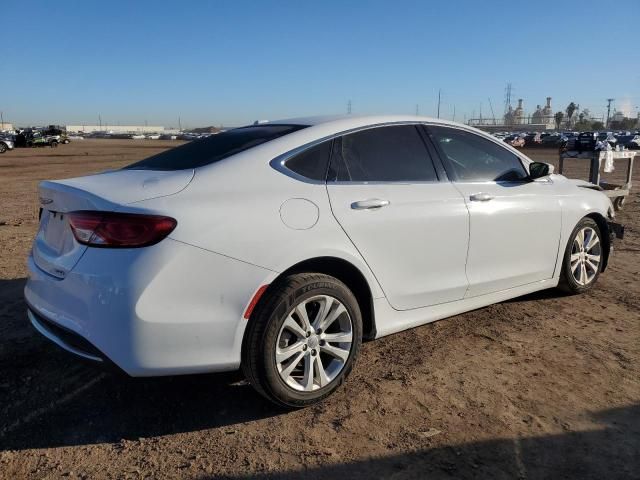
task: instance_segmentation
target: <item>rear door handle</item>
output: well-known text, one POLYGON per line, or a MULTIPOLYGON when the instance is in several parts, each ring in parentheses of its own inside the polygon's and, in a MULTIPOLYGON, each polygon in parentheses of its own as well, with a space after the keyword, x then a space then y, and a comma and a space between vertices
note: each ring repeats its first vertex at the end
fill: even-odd
POLYGON ((470 200, 473 201, 485 202, 494 199, 494 196, 490 195, 486 193, 476 193, 478 194, 474 194, 470 195, 470 200))
POLYGON ((366 200, 356 201, 351 204, 351 208, 356 210, 371 209, 377 209, 388 205, 391 203, 387 200, 377 199, 368 199, 366 200))

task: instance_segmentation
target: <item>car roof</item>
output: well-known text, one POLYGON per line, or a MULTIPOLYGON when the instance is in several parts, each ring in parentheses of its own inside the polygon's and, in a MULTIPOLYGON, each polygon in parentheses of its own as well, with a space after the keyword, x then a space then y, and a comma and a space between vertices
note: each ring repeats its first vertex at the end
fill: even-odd
POLYGON ((446 125, 468 127, 455 122, 423 116, 407 115, 327 115, 323 116, 317 116, 290 118, 271 121, 262 121, 258 124, 276 124, 299 125, 311 126, 324 125, 334 125, 340 129, 346 129, 357 128, 369 125, 400 122, 435 123, 446 125))

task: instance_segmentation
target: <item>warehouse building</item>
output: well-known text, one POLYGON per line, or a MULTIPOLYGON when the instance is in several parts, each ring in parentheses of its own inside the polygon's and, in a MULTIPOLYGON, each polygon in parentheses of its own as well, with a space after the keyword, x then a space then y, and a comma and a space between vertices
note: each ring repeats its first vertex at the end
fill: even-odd
POLYGON ((66 125, 66 132, 77 132, 90 133, 95 132, 118 133, 178 133, 178 129, 167 129, 163 126, 158 126, 146 125, 142 126, 138 125, 66 125))

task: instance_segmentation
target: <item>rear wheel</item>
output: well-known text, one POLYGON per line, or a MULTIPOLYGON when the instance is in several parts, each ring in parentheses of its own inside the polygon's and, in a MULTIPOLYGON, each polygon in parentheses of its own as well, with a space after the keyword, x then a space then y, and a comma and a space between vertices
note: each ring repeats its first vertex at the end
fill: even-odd
POLYGON ((56 141, 52 141, 50 144, 51 148, 57 148, 58 146, 58 142, 56 141))
POLYGON ((276 404, 287 407, 301 408, 321 401, 337 389, 350 372, 358 354, 361 343, 362 325, 360 309, 352 292, 336 278, 324 274, 305 273, 290 275, 271 287, 250 318, 243 346, 242 366, 246 377, 257 391, 276 404))
POLYGON ((0 154, 5 153, 7 150, 8 149, 6 144, 1 142, 0 143, 0 154))
POLYGON ((590 218, 583 218, 574 229, 572 233, 564 255, 559 287, 568 293, 582 293, 593 287, 600 273, 603 259, 603 249, 601 232, 596 222, 590 218))

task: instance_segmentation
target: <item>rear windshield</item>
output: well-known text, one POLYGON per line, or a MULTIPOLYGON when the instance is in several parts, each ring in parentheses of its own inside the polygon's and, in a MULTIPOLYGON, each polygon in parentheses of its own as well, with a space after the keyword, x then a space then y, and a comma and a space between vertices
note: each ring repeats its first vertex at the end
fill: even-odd
POLYGON ((303 125, 257 125, 234 129, 202 139, 195 140, 187 144, 166 151, 150 157, 125 167, 123 169, 152 170, 160 170, 165 171, 197 168, 214 163, 230 156, 307 127, 303 125))

